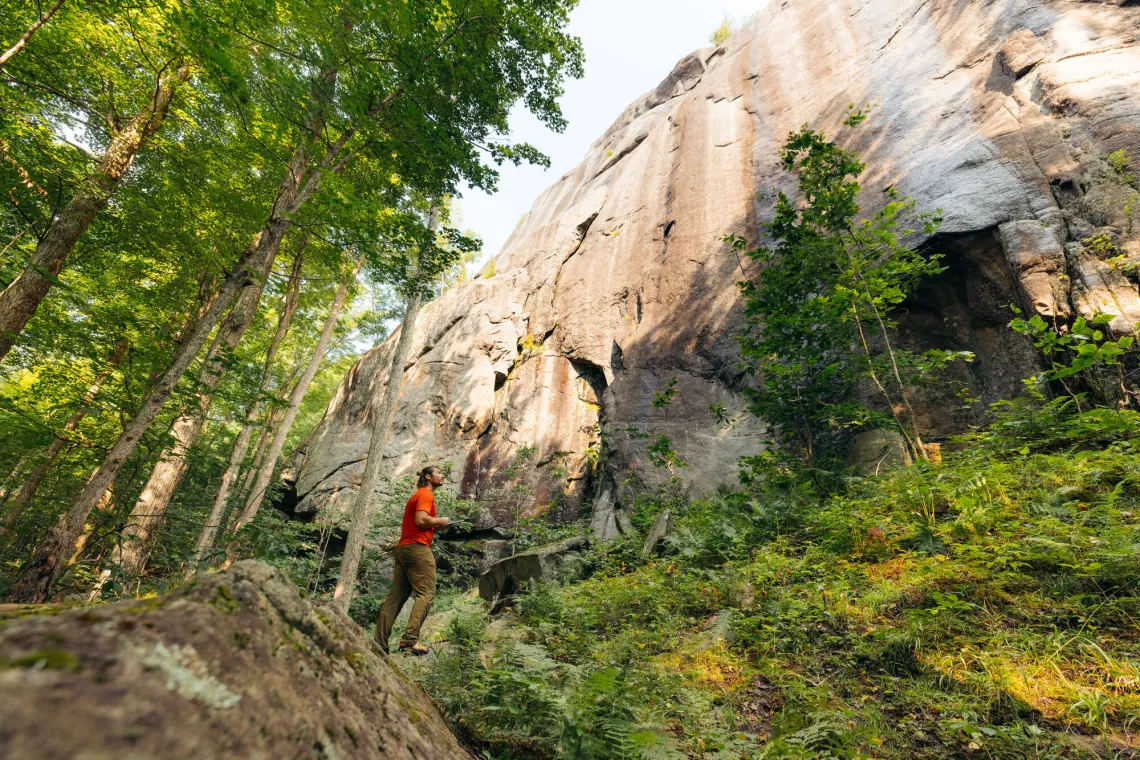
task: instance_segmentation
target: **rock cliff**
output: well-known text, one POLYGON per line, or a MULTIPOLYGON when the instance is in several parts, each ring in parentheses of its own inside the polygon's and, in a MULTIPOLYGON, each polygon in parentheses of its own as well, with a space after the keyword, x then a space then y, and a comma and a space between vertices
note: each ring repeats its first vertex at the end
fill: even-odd
POLYGON ((377 647, 356 624, 330 610, 315 608, 301 598, 291 581, 267 565, 251 561, 236 563, 227 573, 203 574, 167 597, 65 611, 9 605, 0 607, 0 756, 11 760, 239 758, 383 758, 407 760, 464 760, 472 756, 462 749, 429 699, 381 655, 377 647))
MULTIPOLYGON (((1052 318, 1106 311, 1119 315, 1113 328, 1129 333, 1140 316, 1134 262, 1140 262, 1140 204, 1121 151, 1140 158, 1140 10, 1132 0, 1104 3, 1061 0, 774 0, 722 46, 700 50, 684 58, 658 87, 634 102, 594 144, 581 164, 545 191, 481 278, 446 293, 422 312, 404 377, 403 403, 386 453, 396 471, 405 472, 425 462, 450 462, 464 494, 490 504, 487 525, 551 505, 557 514, 574 516, 588 497, 627 498, 626 487, 663 478, 647 461, 644 443, 625 432, 630 425, 669 435, 688 466, 683 475, 701 489, 736 480, 736 458, 762 449, 765 429, 745 414, 734 334, 740 320, 737 284, 749 268, 720 239, 731 232, 757 239, 772 208, 767 189, 788 186, 776 152, 789 133, 805 123, 834 135, 869 162, 862 205, 873 212, 890 186, 945 217, 937 237, 908 241, 944 251, 949 270, 904 309, 901 329, 911 345, 973 350, 978 358, 961 376, 984 402, 1010 395, 1034 365, 1033 350, 1007 329, 1011 301, 1052 318), (839 127, 850 103, 875 105, 869 122, 854 132, 839 127), (679 400, 666 410, 651 407, 653 394, 676 376, 679 400), (732 424, 719 423, 709 404, 724 404, 732 424), (602 445, 608 455, 601 473, 591 466, 602 445)), ((382 393, 392 339, 368 352, 350 372, 302 453, 296 483, 300 511, 337 516, 357 487, 370 427, 369 403, 382 393)), ((920 412, 937 437, 977 419, 932 394, 920 412)))

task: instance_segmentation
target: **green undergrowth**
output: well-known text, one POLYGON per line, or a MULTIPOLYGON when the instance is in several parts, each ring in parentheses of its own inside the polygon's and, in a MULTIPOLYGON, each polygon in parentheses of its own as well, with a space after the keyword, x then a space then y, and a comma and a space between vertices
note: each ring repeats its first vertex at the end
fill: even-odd
POLYGON ((1140 701, 1140 433, 1134 413, 1101 410, 1079 413, 1070 403, 1027 400, 1005 407, 996 425, 947 446, 944 461, 893 471, 873 479, 850 479, 827 495, 793 475, 766 477, 760 485, 690 501, 666 494, 639 503, 635 522, 645 527, 666 502, 680 516, 663 554, 642 560, 637 537, 596 550, 593 576, 576 584, 533 588, 514 602, 519 621, 508 627, 479 610, 455 613, 444 635, 449 641, 420 673, 421 680, 455 723, 493 758, 939 758, 1134 757, 1140 701))

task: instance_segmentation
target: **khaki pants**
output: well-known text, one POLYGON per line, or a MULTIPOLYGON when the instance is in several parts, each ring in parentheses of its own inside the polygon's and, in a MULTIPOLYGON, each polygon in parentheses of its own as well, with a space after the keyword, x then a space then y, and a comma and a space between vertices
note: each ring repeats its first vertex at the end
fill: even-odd
POLYGON ((393 553, 395 563, 391 588, 383 604, 377 621, 376 638, 385 653, 389 652, 389 640, 394 622, 409 597, 414 593, 416 598, 406 629, 400 641, 401 647, 414 645, 419 640, 420 629, 436 594, 436 568, 435 559, 429 547, 421 544, 409 544, 396 547, 393 553))

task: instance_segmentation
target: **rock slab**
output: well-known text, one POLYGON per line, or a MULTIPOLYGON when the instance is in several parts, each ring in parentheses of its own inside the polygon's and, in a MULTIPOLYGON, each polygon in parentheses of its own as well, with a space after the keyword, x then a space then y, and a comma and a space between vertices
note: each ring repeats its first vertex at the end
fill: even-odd
POLYGON ((167 597, 62 611, 33 607, 7 607, 0 611, 0 757, 16 760, 82 758, 89 760, 240 758, 383 758, 387 760, 470 760, 428 697, 385 659, 359 626, 329 609, 311 606, 282 573, 262 563, 247 560, 222 573, 201 575, 167 597))
MULTIPOLYGON (((972 351, 977 360, 954 371, 978 403, 976 412, 960 412, 954 394, 924 395, 915 405, 931 441, 977 424, 987 404, 1021 391, 1020 380, 1037 370, 1033 347, 1008 329, 1011 302, 1051 320, 1111 311, 1117 333, 1133 332, 1140 315, 1137 269, 1120 266, 1120 256, 1140 255, 1140 135, 1140 7, 1131 0, 1108 3, 1061 0, 783 0, 769 4, 720 47, 696 51, 679 62, 657 87, 629 105, 575 167, 545 190, 484 274, 424 307, 402 379, 405 391, 386 456, 395 473, 408 472, 430 461, 451 463, 462 494, 490 505, 488 521, 504 524, 545 509, 570 519, 611 487, 621 508, 636 489, 668 482, 631 428, 667 437, 688 466, 681 474, 697 491, 736 482, 739 456, 759 454, 770 435, 748 413, 735 335, 743 325, 738 283, 756 272, 722 240, 731 233, 759 242, 773 211, 771 189, 796 191, 781 165, 779 147, 802 124, 821 130, 867 161, 860 202, 867 216, 881 208, 891 187, 945 220, 936 238, 917 231, 905 242, 944 254, 947 271, 899 313, 900 343, 914 350, 972 351), (874 104, 867 122, 854 131, 841 126, 850 104, 874 104), (668 408, 653 407, 653 397, 676 377, 678 395, 668 408), (1108 157, 1128 154, 1132 165, 1119 171, 1108 157)), ((383 392, 393 339, 366 353, 346 378, 306 448, 297 483, 299 509, 336 521, 358 486, 371 424, 368 400, 383 392)), ((606 518, 598 534, 615 534, 619 526, 606 518)))

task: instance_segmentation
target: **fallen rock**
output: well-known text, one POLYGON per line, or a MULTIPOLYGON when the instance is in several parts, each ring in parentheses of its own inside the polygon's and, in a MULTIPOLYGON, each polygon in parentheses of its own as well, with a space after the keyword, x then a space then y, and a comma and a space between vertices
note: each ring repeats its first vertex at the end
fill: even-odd
POLYGON ((482 598, 493 603, 505 596, 515 593, 523 583, 536 580, 547 581, 560 581, 575 577, 579 573, 582 558, 578 550, 585 548, 589 542, 585 537, 575 537, 523 552, 496 562, 479 578, 479 593, 482 598))
POLYGON ((359 626, 331 609, 312 606, 280 571, 260 562, 243 561, 222 573, 203 574, 165 597, 69 610, 47 607, 8 608, 0 618, 0 758, 85 758, 93 760, 236 758, 369 758, 402 759, 469 758, 429 699, 387 661, 359 626))
POLYGON ((658 546, 664 539, 668 535, 672 532, 674 525, 674 519, 671 510, 665 509, 657 517, 647 536, 643 547, 642 554, 647 557, 656 550, 658 546))
POLYGON ((877 429, 864 432, 856 436, 847 458, 846 465, 850 473, 863 477, 877 475, 893 466, 911 466, 912 460, 906 440, 898 431, 877 429))

